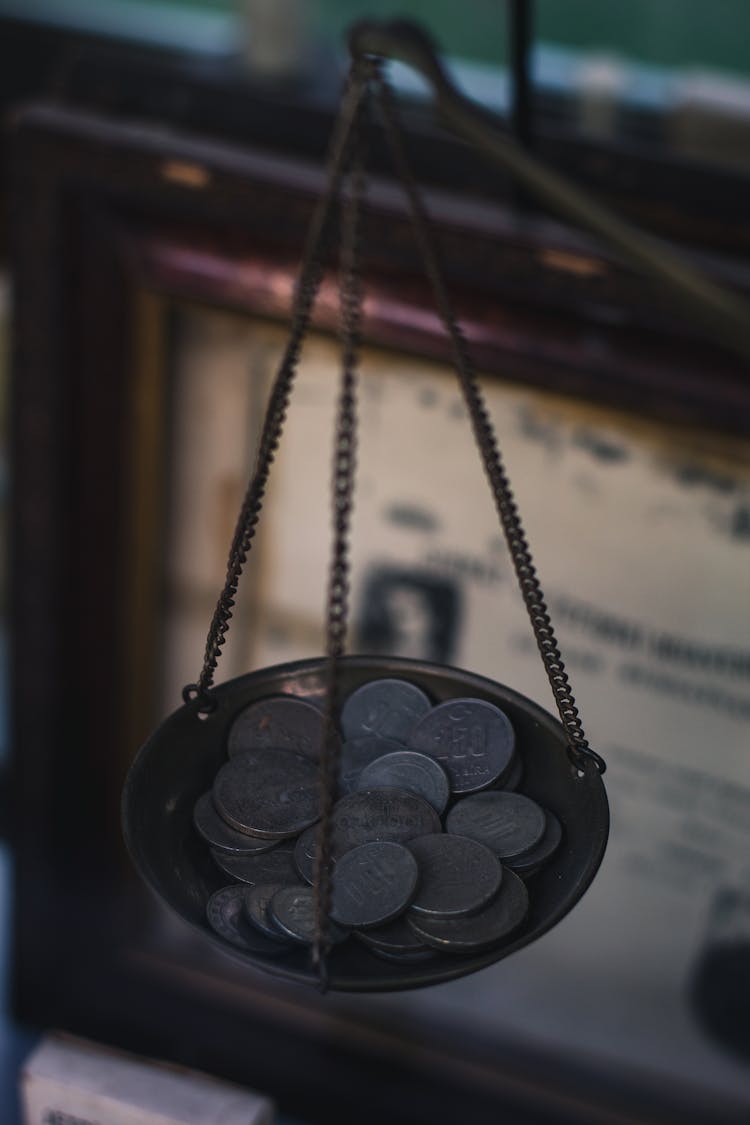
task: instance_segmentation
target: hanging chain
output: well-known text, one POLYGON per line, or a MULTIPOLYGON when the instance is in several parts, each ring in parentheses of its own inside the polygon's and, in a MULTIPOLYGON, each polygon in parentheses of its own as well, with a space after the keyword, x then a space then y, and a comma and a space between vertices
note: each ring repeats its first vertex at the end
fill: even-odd
POLYGON ((379 66, 376 87, 385 125, 386 136, 398 176, 407 194, 416 235, 427 275, 432 287, 438 313, 450 339, 455 365, 477 443, 539 650, 568 740, 568 753, 579 770, 587 763, 593 763, 601 774, 606 768, 604 760, 589 746, 561 655, 511 487, 503 465, 496 437, 470 357, 466 340, 453 311, 443 279, 431 224, 406 156, 393 93, 379 66))
POLYGON ((337 799, 340 762, 340 740, 338 736, 338 717, 340 705, 339 662, 345 651, 350 589, 349 543, 357 456, 357 420, 356 385, 363 295, 360 268, 360 222, 366 184, 361 139, 361 121, 358 121, 358 133, 355 138, 349 187, 342 210, 340 270, 340 330, 342 345, 342 371, 335 430, 332 482, 332 506, 333 540, 326 611, 327 633, 326 704, 320 772, 321 788, 321 818, 317 836, 314 885, 315 893, 315 936, 313 948, 313 964, 318 968, 321 991, 327 988, 326 957, 330 947, 328 932, 331 898, 332 838, 333 833, 332 812, 337 799))
POLYGON ((203 714, 213 711, 215 703, 210 690, 231 617, 240 577, 254 538, 265 494, 270 471, 278 446, 304 338, 309 327, 313 305, 322 279, 324 250, 329 234, 338 193, 348 158, 371 68, 368 62, 357 61, 352 66, 328 153, 325 189, 315 209, 304 247, 301 267, 294 293, 289 339, 272 387, 261 433, 258 453, 239 514, 229 554, 225 583, 214 612, 207 638, 202 670, 197 683, 187 685, 183 690, 183 699, 187 702, 198 700, 203 714))

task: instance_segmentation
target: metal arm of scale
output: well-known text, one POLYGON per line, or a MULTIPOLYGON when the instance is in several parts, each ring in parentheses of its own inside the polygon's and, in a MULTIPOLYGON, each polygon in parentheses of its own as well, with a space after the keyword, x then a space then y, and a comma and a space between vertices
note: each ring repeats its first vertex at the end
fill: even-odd
POLYGON ((700 322, 717 340, 743 357, 750 360, 750 306, 744 300, 708 279, 681 259, 660 240, 647 235, 621 219, 581 189, 521 148, 506 132, 503 119, 481 107, 461 93, 450 81, 430 37, 419 25, 406 21, 385 22, 363 21, 354 25, 349 34, 349 48, 353 58, 372 56, 403 62, 421 74, 431 86, 442 120, 458 134, 477 145, 479 149, 508 172, 552 210, 594 234, 637 271, 651 276, 665 287, 685 316, 700 322))

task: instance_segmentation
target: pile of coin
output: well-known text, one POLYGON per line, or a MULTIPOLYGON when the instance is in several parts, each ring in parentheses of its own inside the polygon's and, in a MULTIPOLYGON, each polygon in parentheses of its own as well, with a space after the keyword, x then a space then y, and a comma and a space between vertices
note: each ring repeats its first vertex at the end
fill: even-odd
MULTIPOLYGON (((380 957, 414 963, 442 954, 472 953, 496 947, 519 928, 529 909, 526 881, 557 851, 563 832, 556 816, 519 791, 524 767, 510 719, 495 704, 472 698, 453 699, 435 706, 419 687, 402 679, 384 678, 365 683, 348 696, 341 710, 340 798, 333 809, 331 840, 332 882, 329 939, 335 944, 354 936, 380 957)), ((315 924, 313 884, 320 803, 319 757, 325 719, 321 710, 306 700, 283 694, 251 703, 239 713, 228 732, 228 761, 218 770, 212 790, 197 800, 193 821, 219 868, 234 881, 212 895, 207 905, 208 922, 223 939, 252 954, 279 955, 314 941, 315 924)))

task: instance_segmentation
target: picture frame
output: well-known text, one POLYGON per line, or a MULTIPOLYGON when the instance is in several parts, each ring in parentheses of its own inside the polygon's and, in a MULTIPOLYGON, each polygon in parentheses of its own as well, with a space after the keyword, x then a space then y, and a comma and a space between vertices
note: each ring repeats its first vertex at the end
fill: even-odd
MULTIPOLYGON (((25 1024, 52 1026, 208 1070, 269 1092, 289 1112, 332 1121, 495 1121, 499 1107, 514 1121, 610 1120, 614 1110, 661 1120, 700 1121, 716 1092, 565 1050, 562 1043, 528 1043, 514 1035, 512 1021, 496 1036, 455 1027, 421 1007, 400 1024, 385 1004, 325 1000, 247 972, 201 947, 151 904, 131 869, 120 835, 119 798, 128 764, 160 713, 170 436, 181 381, 174 359, 180 316, 191 308, 285 324, 306 225, 323 182, 321 167, 59 105, 40 103, 15 116, 10 203, 15 302, 13 383, 12 716, 15 881, 13 957, 14 1011, 25 1024)), ((750 413, 750 391, 740 362, 677 318, 601 248, 541 217, 520 221, 501 206, 433 192, 429 201, 437 225, 447 278, 479 369, 492 379, 684 431, 695 442, 740 447, 750 413)), ((394 184, 378 179, 370 189, 363 268, 367 281, 364 334, 368 346, 445 365, 449 350, 420 270, 404 204, 394 184)), ((335 272, 331 262, 315 313, 314 331, 330 337, 337 324, 335 272)))

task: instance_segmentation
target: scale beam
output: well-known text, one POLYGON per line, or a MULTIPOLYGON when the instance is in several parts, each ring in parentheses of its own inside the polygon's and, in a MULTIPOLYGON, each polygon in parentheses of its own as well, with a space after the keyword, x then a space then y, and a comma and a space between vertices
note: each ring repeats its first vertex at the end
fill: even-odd
POLYGON ((679 257, 666 243, 635 228, 520 146, 506 133, 503 119, 481 107, 458 90, 448 76, 430 37, 420 26, 409 21, 380 22, 362 21, 353 26, 349 34, 349 46, 353 59, 371 56, 400 61, 420 73, 432 87, 435 102, 446 125, 474 144, 553 211, 600 238, 604 244, 632 268, 663 285, 682 314, 701 323, 721 344, 745 358, 750 360, 750 304, 706 277, 679 257))

